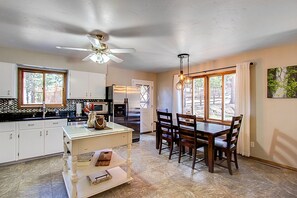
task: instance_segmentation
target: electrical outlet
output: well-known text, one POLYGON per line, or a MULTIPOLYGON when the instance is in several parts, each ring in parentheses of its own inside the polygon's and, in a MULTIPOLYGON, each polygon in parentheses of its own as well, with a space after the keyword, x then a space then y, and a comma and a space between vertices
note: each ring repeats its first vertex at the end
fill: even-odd
POLYGON ((253 140, 251 143, 250 141, 250 145, 253 149, 255 146, 253 140))

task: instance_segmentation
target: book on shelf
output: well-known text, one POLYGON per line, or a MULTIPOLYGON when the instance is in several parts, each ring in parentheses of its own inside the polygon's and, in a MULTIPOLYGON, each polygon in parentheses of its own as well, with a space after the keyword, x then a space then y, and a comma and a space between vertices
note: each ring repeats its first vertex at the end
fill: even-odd
POLYGON ((88 175, 87 177, 91 185, 92 183, 93 185, 101 183, 101 182, 106 181, 112 178, 112 175, 107 171, 109 170, 103 170, 105 171, 101 171, 91 175, 88 175))

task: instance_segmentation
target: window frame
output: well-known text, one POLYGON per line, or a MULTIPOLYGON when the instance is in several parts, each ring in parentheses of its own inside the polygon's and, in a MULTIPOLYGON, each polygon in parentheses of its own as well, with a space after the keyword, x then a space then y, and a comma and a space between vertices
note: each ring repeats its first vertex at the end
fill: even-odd
MULTIPOLYGON (((194 93, 193 80, 197 78, 204 78, 204 118, 200 117, 197 117, 197 120, 201 121, 205 121, 214 123, 229 124, 232 122, 230 121, 228 121, 224 120, 224 103, 225 99, 226 98, 222 97, 222 116, 220 120, 219 119, 215 119, 209 118, 209 114, 210 94, 210 89, 209 78, 213 76, 222 76, 222 96, 224 96, 225 92, 225 85, 224 81, 225 81, 224 75, 232 74, 236 74, 236 70, 231 70, 227 71, 221 72, 216 72, 208 74, 197 75, 192 77, 192 112, 194 115, 194 102, 193 97, 194 99, 194 93)), ((184 92, 182 92, 182 101, 184 105, 184 93, 184 92)), ((183 104, 182 107, 182 111, 184 111, 184 106, 183 104)))
POLYGON ((39 73, 43 74, 43 100, 45 100, 45 74, 56 74, 63 75, 63 81, 62 104, 46 104, 45 103, 46 107, 53 108, 65 108, 67 105, 66 91, 67 89, 67 72, 51 70, 44 69, 26 68, 19 67, 18 70, 18 108, 22 109, 27 108, 41 108, 43 104, 25 104, 23 103, 24 81, 24 73, 26 72, 35 73, 39 73))

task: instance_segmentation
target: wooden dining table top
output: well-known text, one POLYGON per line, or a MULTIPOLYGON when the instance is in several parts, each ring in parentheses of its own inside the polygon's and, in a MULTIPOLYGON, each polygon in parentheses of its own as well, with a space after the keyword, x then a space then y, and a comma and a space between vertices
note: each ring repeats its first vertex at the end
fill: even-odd
MULTIPOLYGON (((222 134, 221 133, 225 134, 225 132, 230 130, 230 126, 228 125, 207 122, 197 121, 196 128, 197 132, 200 132, 206 134, 213 135, 217 136, 222 134)), ((176 128, 178 127, 177 120, 175 119, 173 119, 173 127, 176 128)), ((158 123, 158 121, 154 121, 157 123, 158 123)))

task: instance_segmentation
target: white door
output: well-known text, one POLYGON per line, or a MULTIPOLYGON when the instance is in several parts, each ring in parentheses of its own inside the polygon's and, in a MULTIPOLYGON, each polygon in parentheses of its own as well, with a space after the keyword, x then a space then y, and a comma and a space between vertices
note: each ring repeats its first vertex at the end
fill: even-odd
POLYGON ((63 131, 62 127, 57 127, 55 128, 46 128, 45 131, 45 145, 44 147, 45 151, 45 155, 56 153, 63 152, 63 131))
POLYGON ((44 153, 44 139, 43 134, 44 136, 43 129, 29 129, 27 130, 20 130, 19 133, 20 137, 19 138, 19 159, 24 159, 33 157, 42 156, 44 153))
POLYGON ((69 80, 68 95, 68 99, 85 99, 89 97, 88 86, 88 79, 89 77, 88 72, 75 71, 71 70, 70 72, 69 70, 69 80))
POLYGON ((141 113, 140 120, 141 120, 140 131, 141 133, 154 131, 153 130, 153 81, 138 80, 134 79, 132 81, 132 85, 140 87, 140 115, 141 113))
POLYGON ((13 161, 15 161, 15 157, 16 153, 15 150, 16 146, 15 143, 16 139, 15 135, 15 131, 9 131, 5 132, 0 132, 0 163, 8 162, 13 161))
POLYGON ((95 73, 89 73, 89 97, 90 95, 89 99, 105 99, 106 80, 106 76, 105 74, 95 73))

